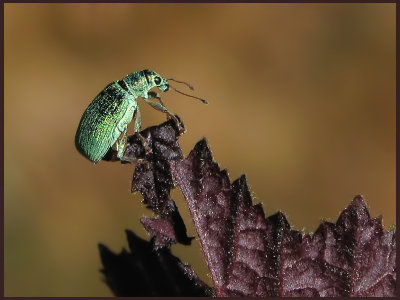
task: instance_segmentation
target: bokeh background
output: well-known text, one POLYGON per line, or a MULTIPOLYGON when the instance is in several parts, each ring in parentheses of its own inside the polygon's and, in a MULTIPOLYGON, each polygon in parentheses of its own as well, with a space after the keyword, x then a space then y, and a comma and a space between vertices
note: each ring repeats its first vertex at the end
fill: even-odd
MULTIPOLYGON (((169 109, 181 116, 189 131, 179 140, 186 156, 201 137, 207 137, 216 161, 229 172, 232 181, 245 172, 256 203, 262 202, 267 216, 282 210, 296 229, 315 230, 322 219, 334 221, 356 194, 364 194, 372 216, 382 215, 385 228, 395 223, 395 4, 12 4, 6 3, 5 11, 5 296, 112 296, 102 279, 97 244, 102 242, 118 253, 126 244, 124 230, 128 228, 149 239, 139 222, 140 216, 152 214, 142 206, 140 194, 129 194, 133 166, 104 162, 93 165, 74 149, 74 134, 82 113, 93 98, 110 82, 121 78, 128 73, 146 68, 152 69, 165 76, 188 81, 196 87, 195 94, 209 100, 208 106, 170 91, 163 98, 169 109)), ((173 252, 193 267, 205 281, 210 283, 199 246, 196 241, 191 247, 173 246, 173 252)), ((164 115, 140 103, 144 128, 165 121, 164 115)), ((180 191, 176 190, 173 195, 191 234, 196 235, 180 191)))

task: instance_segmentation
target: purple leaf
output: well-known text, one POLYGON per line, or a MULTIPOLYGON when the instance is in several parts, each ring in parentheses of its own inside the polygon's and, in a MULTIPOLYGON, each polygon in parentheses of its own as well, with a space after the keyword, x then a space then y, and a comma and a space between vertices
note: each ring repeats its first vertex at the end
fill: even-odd
MULTIPOLYGON (((138 191, 143 195, 145 204, 156 213, 160 215, 168 214, 174 207, 171 203, 170 191, 174 186, 169 168, 168 161, 180 159, 183 157, 180 147, 177 141, 179 134, 174 122, 170 120, 159 126, 150 127, 142 131, 141 134, 146 140, 147 144, 152 151, 146 155, 145 160, 140 160, 135 169, 131 188, 132 192, 138 191)), ((137 144, 141 144, 136 135, 131 135, 128 140, 129 144, 125 153, 125 158, 134 159, 138 157, 137 153, 143 154, 143 150, 138 152, 137 144)))
POLYGON ((183 159, 178 142, 178 129, 172 120, 141 132, 153 152, 146 155, 138 136, 131 136, 125 156, 132 160, 139 160, 135 170, 131 191, 138 191, 144 196, 144 203, 157 214, 156 218, 142 217, 141 222, 152 237, 152 243, 145 242, 132 234, 129 238, 133 256, 138 257, 133 263, 129 253, 123 251, 120 255, 113 254, 102 245, 101 252, 106 280, 116 295, 133 295, 138 279, 140 287, 148 287, 147 292, 139 295, 153 295, 154 282, 169 282, 170 272, 164 273, 165 267, 175 271, 178 264, 189 282, 179 281, 157 290, 157 295, 193 295, 197 292, 182 286, 178 288, 174 284, 195 285, 201 288, 201 293, 211 295, 212 290, 201 282, 190 266, 177 262, 166 266, 164 255, 170 255, 169 246, 176 242, 191 244, 183 221, 170 195, 171 188, 177 183, 187 202, 214 285, 214 293, 216 297, 229 296, 265 297, 270 296, 336 296, 394 296, 396 281, 395 267, 396 255, 395 231, 384 231, 380 218, 371 218, 362 196, 357 196, 341 214, 336 223, 325 222, 320 225, 314 234, 306 234, 292 229, 284 214, 280 212, 266 218, 261 204, 253 205, 251 195, 244 175, 231 183, 226 171, 220 169, 217 163, 213 161, 212 154, 205 140, 198 142, 187 158, 183 159), (149 276, 153 278, 148 282, 142 282, 149 276), (188 293, 175 293, 180 289, 188 293), (148 251, 150 259, 144 258, 148 251))
POLYGON ((223 287, 226 282, 226 275, 231 253, 228 250, 232 249, 233 244, 232 235, 234 227, 233 222, 235 211, 235 204, 232 200, 232 193, 228 175, 226 171, 220 171, 218 165, 212 161, 212 156, 206 144, 206 140, 201 140, 195 147, 187 159, 180 161, 171 161, 170 163, 174 177, 187 201, 200 241, 214 284, 215 291, 217 296, 225 296, 223 287))
POLYGON ((336 224, 324 222, 313 235, 292 230, 282 212, 266 218, 261 205, 252 205, 252 200, 244 175, 231 185, 226 171, 220 169, 213 159, 206 142, 203 140, 198 143, 186 159, 170 161, 171 170, 187 201, 214 284, 215 296, 395 296, 395 233, 384 231, 380 219, 371 219, 361 196, 355 197, 349 207, 342 212, 336 224))
MULTIPOLYGON (((142 217, 140 220, 147 232, 153 237, 154 241, 155 248, 157 249, 161 247, 169 246, 173 243, 178 242, 185 245, 189 245, 194 237, 188 237, 186 232, 186 228, 177 208, 174 207, 169 214, 162 217, 153 218, 147 217, 142 217)), ((174 202, 170 203, 175 206, 174 202)))
POLYGON ((139 191, 143 197, 143 202, 159 217, 155 218, 145 217, 141 219, 142 224, 154 239, 156 248, 168 246, 172 243, 178 242, 186 245, 190 244, 193 238, 187 236, 185 225, 173 200, 170 195, 170 191, 174 186, 169 166, 168 161, 177 160, 183 158, 182 152, 178 143, 179 131, 176 124, 172 119, 159 125, 147 128, 140 133, 144 137, 151 152, 146 154, 142 143, 136 134, 128 137, 128 146, 124 154, 124 160, 137 161, 133 177, 131 191, 134 192, 139 191))

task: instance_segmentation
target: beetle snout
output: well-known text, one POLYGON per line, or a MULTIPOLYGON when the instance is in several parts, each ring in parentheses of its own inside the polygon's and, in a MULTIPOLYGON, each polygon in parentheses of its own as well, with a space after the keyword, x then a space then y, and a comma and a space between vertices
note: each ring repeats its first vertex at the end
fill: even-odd
POLYGON ((165 85, 160 85, 159 88, 161 91, 165 92, 169 90, 169 84, 163 84, 165 85))

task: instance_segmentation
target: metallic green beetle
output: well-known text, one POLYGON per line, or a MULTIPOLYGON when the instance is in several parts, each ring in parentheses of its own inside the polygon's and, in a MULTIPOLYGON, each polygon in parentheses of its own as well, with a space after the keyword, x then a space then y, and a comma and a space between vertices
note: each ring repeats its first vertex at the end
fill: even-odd
POLYGON ((75 144, 78 151, 92 162, 96 163, 102 159, 111 147, 117 151, 117 158, 122 159, 127 143, 127 126, 135 116, 134 132, 137 133, 143 144, 146 145, 145 139, 139 133, 141 126, 141 120, 140 113, 137 101, 138 96, 142 98, 154 108, 167 114, 174 119, 181 131, 183 131, 178 120, 162 103, 160 95, 150 90, 155 87, 164 92, 168 91, 170 87, 181 94, 198 99, 207 104, 206 100, 180 92, 169 84, 168 80, 174 81, 188 85, 190 89, 193 89, 190 85, 184 82, 171 79, 166 79, 155 72, 150 70, 144 70, 132 73, 126 76, 121 80, 113 82, 106 86, 104 90, 99 93, 90 104, 85 111, 80 121, 75 138, 75 144), (151 101, 149 98, 157 98, 160 102, 151 101))

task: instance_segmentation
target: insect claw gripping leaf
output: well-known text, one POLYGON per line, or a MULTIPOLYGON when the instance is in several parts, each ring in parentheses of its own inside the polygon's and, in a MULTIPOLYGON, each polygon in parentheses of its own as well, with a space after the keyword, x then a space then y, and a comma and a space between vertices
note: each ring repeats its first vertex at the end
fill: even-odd
MULTIPOLYGON (((120 158, 116 157, 118 156, 116 150, 111 148, 109 150, 103 158, 103 160, 108 161, 116 161, 120 160, 122 164, 123 163, 143 162, 146 164, 153 152, 153 145, 154 139, 158 139, 153 135, 163 131, 161 131, 156 129, 160 128, 172 130, 176 133, 172 134, 177 138, 182 134, 182 129, 186 131, 185 127, 178 115, 175 115, 176 121, 174 119, 170 119, 162 124, 161 125, 153 126, 147 128, 140 132, 134 134, 127 137, 127 144, 125 148, 124 155, 120 158)), ((161 133, 165 135, 167 133, 161 133)))

